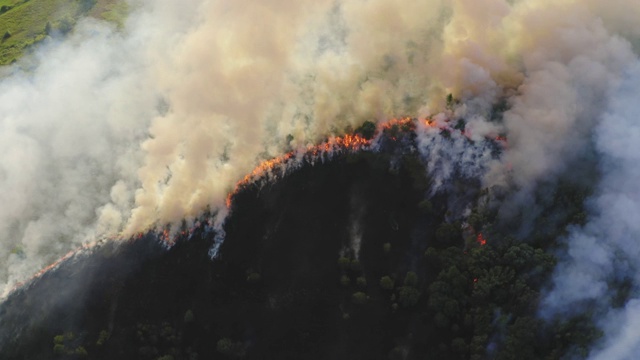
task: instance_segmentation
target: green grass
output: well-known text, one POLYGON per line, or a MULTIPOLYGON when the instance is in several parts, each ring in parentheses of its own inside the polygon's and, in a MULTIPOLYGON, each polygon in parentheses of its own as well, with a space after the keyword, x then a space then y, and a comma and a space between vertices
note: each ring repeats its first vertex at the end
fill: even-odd
POLYGON ((5 6, 13 6, 17 3, 21 2, 21 0, 0 0, 0 7, 5 6))
POLYGON ((46 28, 48 23, 52 32, 65 33, 72 29, 78 19, 84 16, 92 16, 112 21, 122 26, 128 10, 127 5, 121 0, 0 0, 0 6, 12 6, 9 10, 0 15, 0 65, 10 64, 20 58, 30 46, 46 38, 47 34, 46 28))
POLYGON ((125 1, 103 0, 98 0, 97 2, 89 14, 91 16, 97 18, 106 20, 114 23, 118 25, 118 27, 122 28, 130 10, 128 3, 125 1))

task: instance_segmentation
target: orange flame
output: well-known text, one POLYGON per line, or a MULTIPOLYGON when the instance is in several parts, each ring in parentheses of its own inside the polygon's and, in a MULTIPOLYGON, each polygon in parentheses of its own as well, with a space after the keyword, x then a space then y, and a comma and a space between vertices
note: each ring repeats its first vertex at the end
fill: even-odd
MULTIPOLYGON (((365 138, 358 134, 347 134, 343 136, 333 137, 319 145, 307 147, 303 156, 317 157, 335 151, 356 151, 368 148, 372 144, 372 140, 365 138)), ((299 152, 291 151, 281 156, 263 161, 237 183, 233 191, 228 194, 225 201, 227 208, 231 207, 233 197, 239 192, 241 188, 270 174, 277 169, 285 170, 284 166, 299 152)), ((49 271, 56 268, 65 261, 83 251, 94 247, 97 243, 89 243, 69 252, 53 263, 34 274, 29 280, 16 284, 13 291, 42 276, 49 271)), ((391 119, 378 125, 378 133, 389 131, 395 128, 415 130, 415 119, 406 117, 397 119, 391 119)), ((172 237, 169 229, 165 229, 158 237, 170 245, 175 244, 177 234, 172 237)), ((437 127, 448 130, 448 126, 438 125, 433 119, 427 118, 423 120, 425 125, 431 127, 437 127)), ((476 241, 480 246, 484 246, 487 242, 482 233, 478 233, 476 241)), ((508 140, 503 136, 498 136, 493 140, 506 144, 508 140)), ((138 239, 142 238, 145 234, 141 232, 132 237, 138 239)), ((199 223, 192 228, 187 233, 192 234, 199 223)), ((187 232, 183 231, 179 234, 185 236, 187 232)), ((398 140, 393 135, 391 140, 398 140)), ((479 280, 475 277, 474 283, 479 280)))
POLYGON ((481 246, 482 246, 486 245, 487 241, 484 237, 482 233, 478 233, 476 240, 477 243, 481 246))
POLYGON ((87 244, 82 244, 79 248, 72 250, 66 253, 66 254, 47 266, 43 268, 28 279, 22 282, 17 282, 14 286, 10 292, 12 292, 28 284, 41 277, 48 272, 57 268, 64 262, 70 259, 83 251, 93 249, 98 243, 85 243, 87 244))
MULTIPOLYGON (((347 134, 343 136, 334 137, 318 145, 307 147, 304 151, 305 155, 315 158, 321 155, 337 151, 357 151, 371 146, 371 140, 365 138, 358 134, 347 134)), ((266 176, 274 173, 275 170, 284 171, 287 163, 296 155, 297 151, 292 151, 281 156, 263 161, 248 174, 243 177, 236 185, 233 191, 228 194, 225 201, 227 208, 231 208, 232 199, 240 190, 241 188, 266 176)))
POLYGON ((395 126, 398 127, 408 126, 413 127, 414 125, 413 119, 409 117, 403 117, 405 118, 395 119, 391 119, 387 121, 384 123, 382 123, 380 127, 384 130, 389 130, 395 126))
MULTIPOLYGON (((241 188, 271 174, 276 170, 285 171, 285 166, 295 155, 301 153, 299 151, 292 151, 281 156, 263 161, 250 172, 237 182, 233 190, 226 196, 225 203, 227 208, 231 207, 233 197, 239 192, 241 188)), ((315 158, 334 151, 355 151, 370 147, 372 140, 367 139, 358 134, 347 134, 342 136, 334 137, 318 145, 307 147, 304 151, 304 156, 315 158)), ((378 133, 393 131, 396 129, 409 130, 415 130, 416 120, 410 117, 394 118, 378 125, 378 133)), ((432 119, 428 118, 423 120, 426 126, 447 129, 449 127, 439 125, 432 119)), ((396 136, 390 136, 390 140, 397 140, 396 136)))

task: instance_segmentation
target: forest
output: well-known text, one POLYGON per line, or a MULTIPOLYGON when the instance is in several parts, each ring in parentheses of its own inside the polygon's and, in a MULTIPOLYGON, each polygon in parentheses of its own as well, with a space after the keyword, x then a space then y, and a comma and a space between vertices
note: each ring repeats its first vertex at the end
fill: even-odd
MULTIPOLYGON (((568 225, 584 220, 582 204, 588 190, 568 181, 558 187, 546 215, 539 218, 536 227, 545 228, 524 239, 515 239, 513 224, 500 224, 496 213, 480 202, 491 189, 481 189, 476 179, 458 179, 457 190, 426 197, 430 182, 418 153, 412 150, 413 132, 393 126, 382 135, 382 151, 347 152, 321 164, 309 164, 277 181, 248 184, 234 197, 230 217, 225 225, 226 239, 216 260, 207 256, 216 232, 207 229, 205 220, 179 235, 176 244, 167 251, 154 232, 125 244, 106 244, 88 256, 73 258, 14 294, 0 306, 2 326, 21 328, 18 333, 0 332, 5 359, 112 359, 116 357, 166 360, 214 358, 243 359, 487 359, 557 359, 569 356, 584 357, 590 344, 600 336, 588 315, 545 320, 536 315, 541 294, 555 265, 554 245, 568 225), (462 201, 475 205, 465 224, 451 216, 450 205, 462 201), (555 203, 563 203, 562 214, 555 211, 555 203)), ((371 126, 366 124, 356 132, 372 137, 371 126)))

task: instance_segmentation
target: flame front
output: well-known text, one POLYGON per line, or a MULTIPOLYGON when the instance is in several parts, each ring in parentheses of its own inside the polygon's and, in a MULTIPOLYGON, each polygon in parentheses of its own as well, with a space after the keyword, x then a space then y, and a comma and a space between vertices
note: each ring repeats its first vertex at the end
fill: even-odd
MULTIPOLYGON (((359 134, 348 134, 341 136, 331 137, 326 141, 315 146, 311 145, 305 148, 292 151, 281 156, 263 161, 250 172, 237 182, 233 190, 227 196, 225 202, 227 208, 231 207, 233 197, 245 186, 264 178, 270 175, 275 176, 283 176, 291 162, 302 159, 306 160, 311 163, 315 163, 318 158, 322 158, 324 155, 347 151, 359 151, 365 149, 371 148, 374 142, 379 138, 380 134, 384 133, 388 135, 389 139, 396 141, 398 131, 406 132, 415 131, 417 122, 421 121, 428 127, 437 128, 441 130, 455 131, 446 124, 439 123, 430 118, 419 120, 409 117, 395 118, 379 124, 376 132, 377 136, 372 139, 365 138, 359 134)), ((500 136, 496 141, 506 142, 506 138, 500 136)))
POLYGON ((358 151, 370 147, 372 140, 367 139, 358 134, 347 134, 343 136, 333 137, 318 145, 313 146, 309 146, 303 150, 295 150, 287 153, 281 156, 263 161, 248 174, 243 177, 235 186, 233 191, 228 194, 225 202, 228 209, 231 207, 232 199, 240 190, 243 187, 258 180, 270 175, 282 176, 286 171, 287 165, 296 158, 298 158, 297 154, 301 154, 303 159, 304 157, 311 162, 317 158, 327 154, 348 151, 358 151))
MULTIPOLYGON (((416 123, 421 122, 426 126, 443 130, 454 131, 446 124, 439 123, 429 118, 419 120, 408 117, 394 119, 378 124, 375 138, 368 139, 359 134, 348 134, 332 137, 316 146, 312 145, 286 153, 284 155, 263 161, 250 172, 237 182, 233 190, 227 196, 225 201, 227 209, 231 208, 233 197, 244 187, 268 177, 283 177, 292 166, 302 165, 304 161, 313 164, 319 160, 323 161, 328 156, 339 153, 360 151, 373 148, 376 141, 384 134, 391 140, 396 141, 400 132, 416 131, 416 123)), ((99 243, 95 242, 82 245, 80 248, 70 252, 32 276, 28 281, 16 284, 14 290, 40 277, 46 273, 57 268, 64 262, 84 251, 90 250, 99 243)), ((188 230, 173 234, 168 227, 155 234, 158 239, 170 246, 174 245, 179 235, 185 236, 193 233, 195 229, 201 226, 201 222, 196 222, 196 224, 188 230)), ((482 246, 486 245, 487 241, 481 232, 476 237, 476 243, 482 246)), ((496 136, 493 140, 506 146, 507 139, 503 136, 496 136)), ((132 239, 141 239, 145 233, 139 232, 132 239)))

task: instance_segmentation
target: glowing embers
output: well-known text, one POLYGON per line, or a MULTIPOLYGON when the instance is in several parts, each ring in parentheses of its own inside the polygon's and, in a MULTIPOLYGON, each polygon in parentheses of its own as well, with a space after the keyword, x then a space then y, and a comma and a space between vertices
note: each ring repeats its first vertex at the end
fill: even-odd
POLYGON ((487 240, 484 237, 482 233, 478 233, 477 237, 476 238, 476 242, 481 246, 483 246, 487 244, 487 240))
MULTIPOLYGON (((476 237, 476 243, 480 246, 484 246, 487 244, 487 240, 484 237, 482 233, 478 233, 476 237)), ((478 282, 478 278, 474 278, 473 281, 473 282, 474 288, 478 282)))

